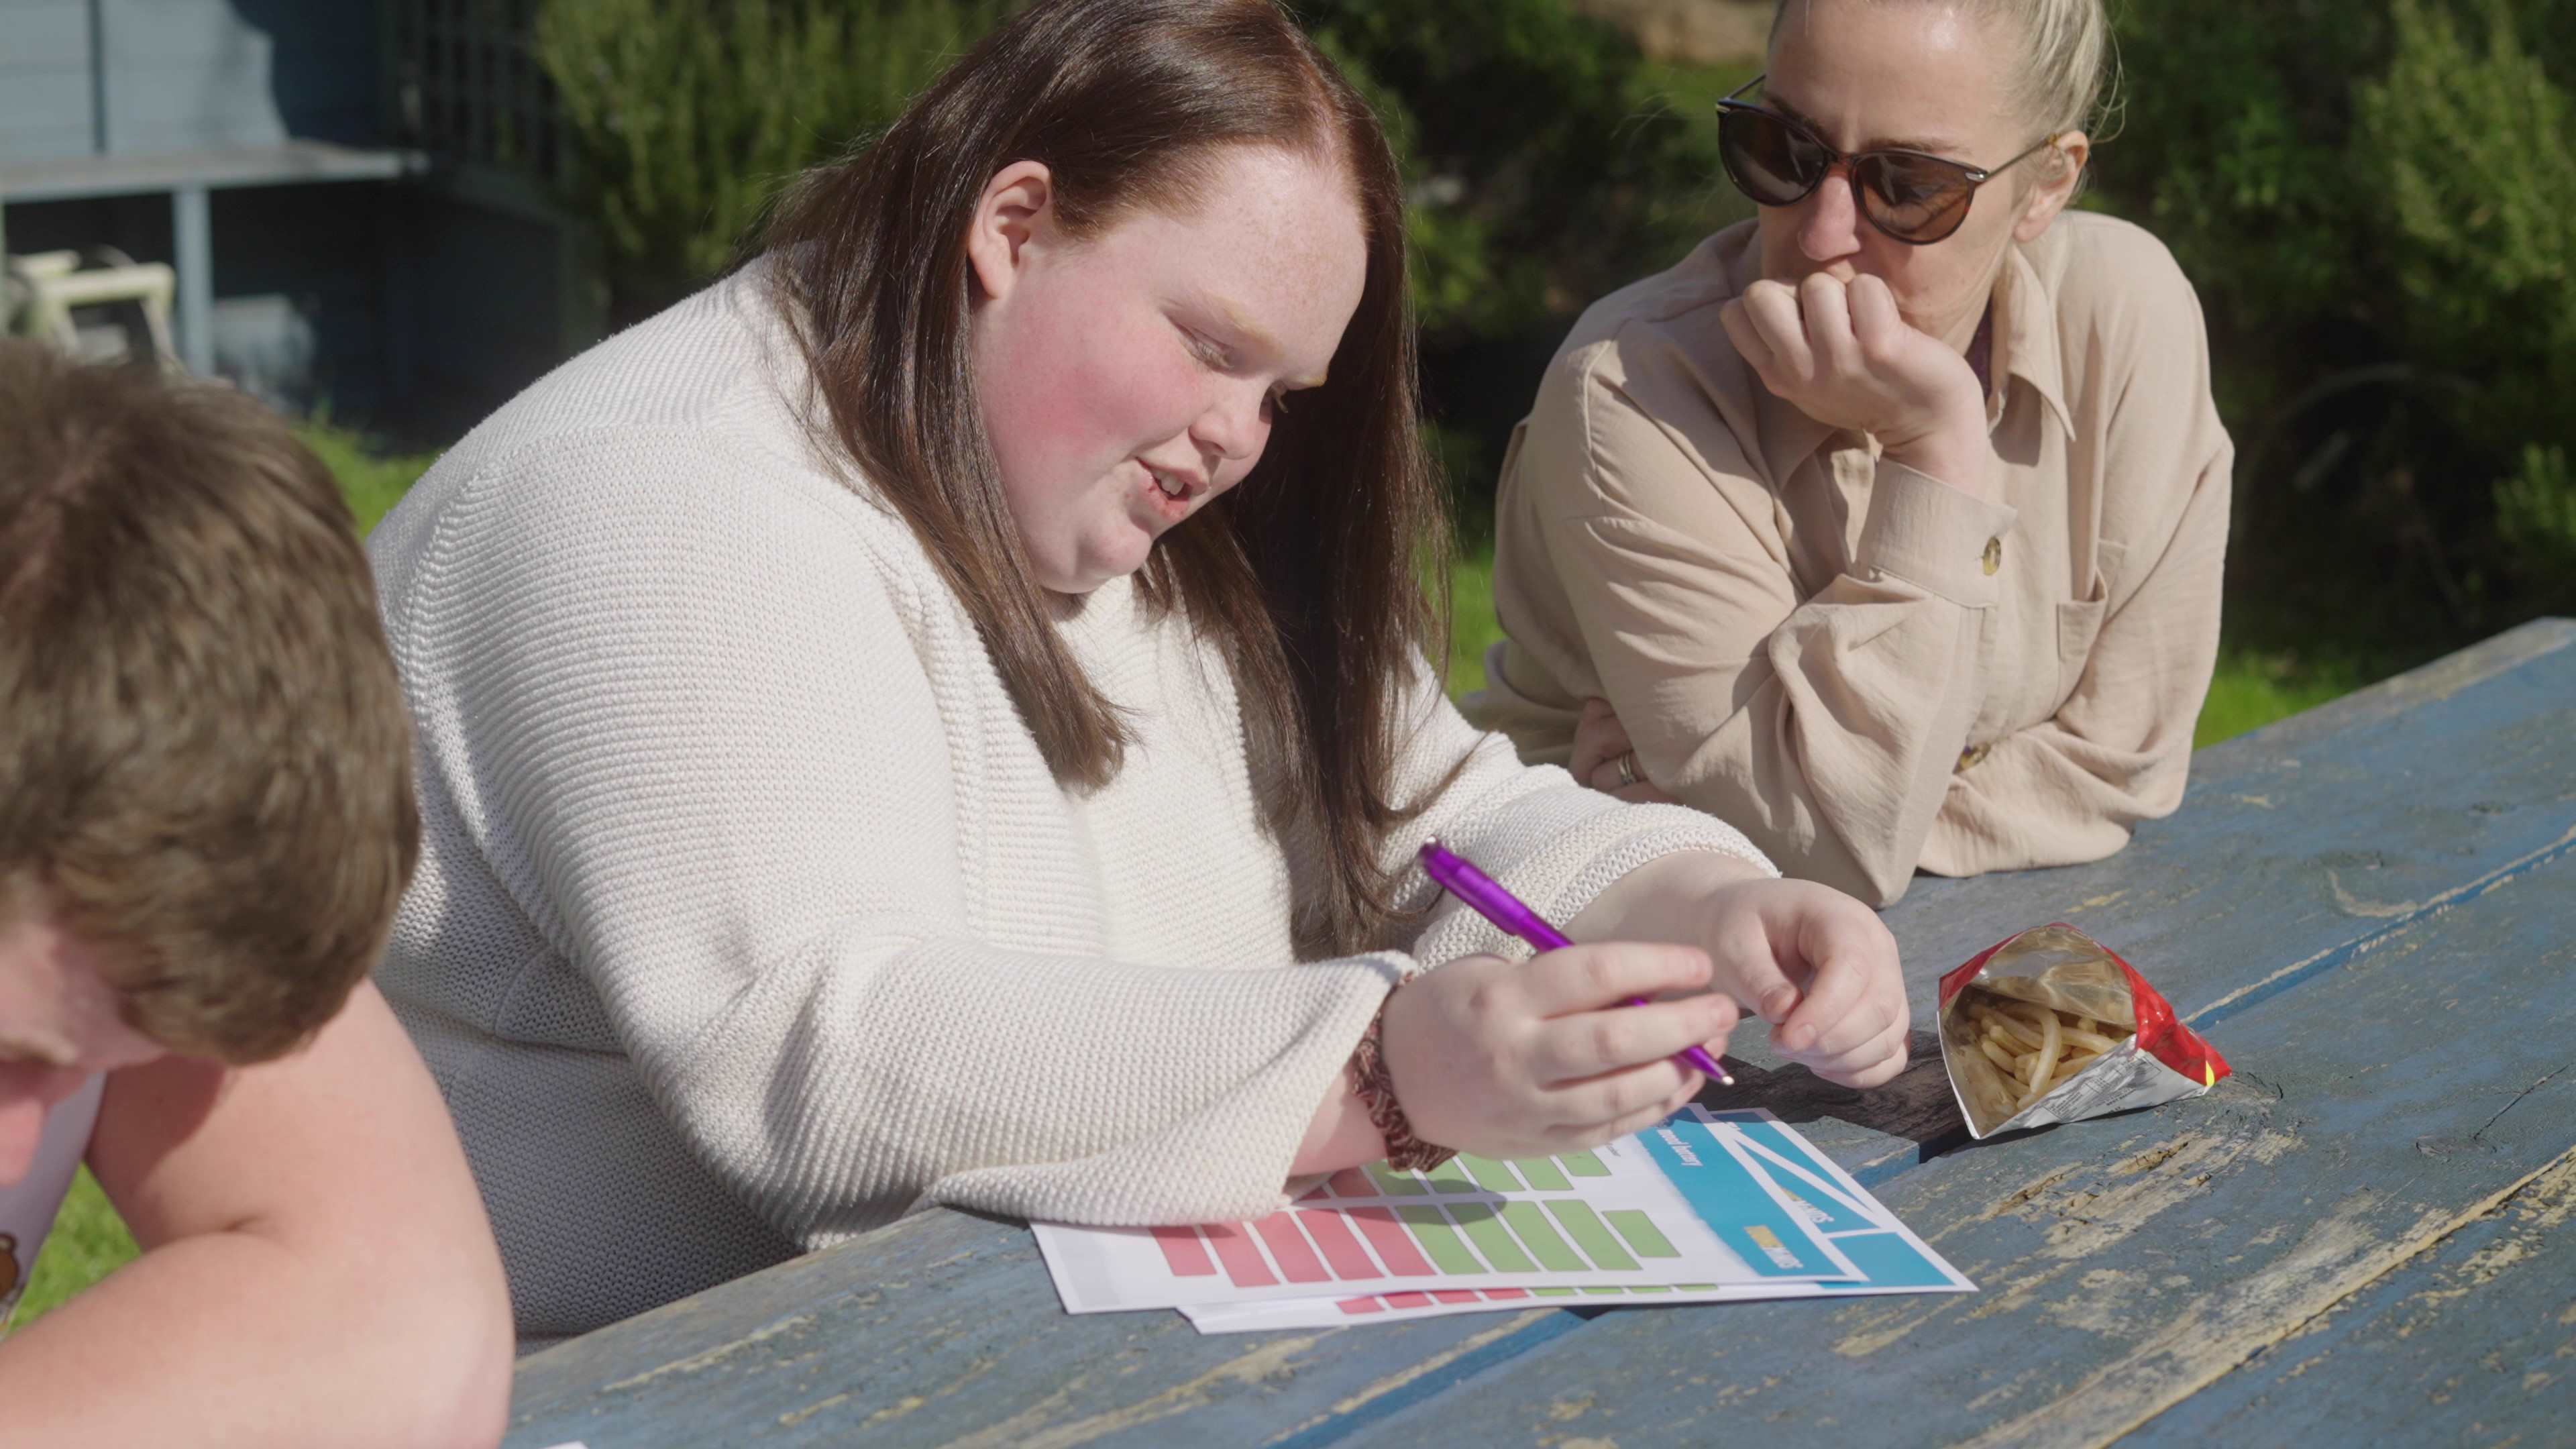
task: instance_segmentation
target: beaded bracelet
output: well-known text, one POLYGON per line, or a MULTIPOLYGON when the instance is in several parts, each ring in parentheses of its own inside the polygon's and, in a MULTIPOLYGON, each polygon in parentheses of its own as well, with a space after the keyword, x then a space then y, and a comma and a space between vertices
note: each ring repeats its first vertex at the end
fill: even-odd
POLYGON ((1355 1088, 1367 1109, 1370 1120, 1384 1139, 1388 1163, 1397 1170, 1428 1172, 1455 1157, 1455 1150, 1424 1142, 1415 1136, 1408 1118, 1397 1098, 1382 1050, 1383 1011, 1372 1019, 1350 1058, 1355 1088))

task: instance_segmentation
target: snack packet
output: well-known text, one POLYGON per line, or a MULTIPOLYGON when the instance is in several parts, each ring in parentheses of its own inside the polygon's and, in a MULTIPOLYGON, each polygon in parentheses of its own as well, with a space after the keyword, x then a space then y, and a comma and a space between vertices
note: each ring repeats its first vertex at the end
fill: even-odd
POLYGON ((2209 1091, 2230 1067, 2207 1042, 2176 1019, 2170 1004, 2119 955, 2070 925, 2056 923, 2010 936, 1941 978, 1936 1018, 1945 1068, 1973 1138, 2153 1105, 2209 1091))

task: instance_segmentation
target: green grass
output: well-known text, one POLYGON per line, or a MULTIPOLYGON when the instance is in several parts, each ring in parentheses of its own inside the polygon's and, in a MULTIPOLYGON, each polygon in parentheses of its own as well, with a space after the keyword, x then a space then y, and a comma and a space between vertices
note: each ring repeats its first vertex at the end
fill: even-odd
POLYGON ((2194 732, 2195 748, 2216 743, 2330 701, 2372 682, 2355 664, 2335 659, 2304 660, 2293 652, 2225 645, 2194 732))
MULTIPOLYGON (((80 1172, 37 1261, 13 1322, 21 1327, 136 1256, 134 1240, 85 1167, 80 1172)), ((434 455, 383 456, 371 450, 362 435, 330 425, 326 419, 297 428, 298 436, 331 468, 362 530, 372 527, 434 460, 434 455)))
POLYGON ((13 1322, 22 1325, 92 1284, 137 1255, 134 1241, 86 1167, 79 1170, 72 1188, 38 1258, 13 1322))
POLYGON ((1491 593, 1492 559, 1489 551, 1470 554, 1463 552, 1453 565, 1451 593, 1453 615, 1449 673, 1449 689, 1454 698, 1485 686, 1484 658, 1489 646, 1502 638, 1502 630, 1496 618, 1491 593))
POLYGON ((327 465, 338 480, 362 532, 372 527, 435 460, 436 454, 388 455, 375 452, 361 434, 319 420, 299 427, 296 434, 327 465))
MULTIPOLYGON (((2284 650, 2263 650, 2239 644, 2223 646, 2210 693, 2195 727, 2195 748, 2215 743, 2331 700, 2371 682, 2377 672, 2360 663, 2334 655, 2315 656, 2284 650)), ((1483 661, 1486 648, 1502 635, 1491 600, 1491 554, 1486 550, 1460 554, 1452 576, 1453 631, 1449 683, 1453 698, 1485 686, 1483 661)))

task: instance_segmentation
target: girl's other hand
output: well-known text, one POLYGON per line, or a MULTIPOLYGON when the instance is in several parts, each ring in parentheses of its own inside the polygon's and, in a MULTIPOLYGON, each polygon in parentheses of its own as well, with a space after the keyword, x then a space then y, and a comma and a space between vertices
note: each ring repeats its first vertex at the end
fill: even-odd
POLYGON ((1817 883, 1783 879, 1746 881, 1720 886, 1708 894, 1703 939, 1713 960, 1713 985, 1771 1021, 1770 1043, 1785 1059, 1801 1063, 1828 1081, 1860 1089, 1880 1085, 1901 1073, 1908 1061, 1910 1016, 1896 941, 1874 911, 1845 893, 1817 883))

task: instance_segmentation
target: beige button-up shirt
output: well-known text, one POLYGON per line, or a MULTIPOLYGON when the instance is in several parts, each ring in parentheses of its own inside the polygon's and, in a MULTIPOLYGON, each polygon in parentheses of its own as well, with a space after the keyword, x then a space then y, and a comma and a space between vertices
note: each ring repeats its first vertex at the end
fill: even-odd
POLYGON ((2195 294, 2161 243, 2132 224, 2071 212, 2007 260, 1991 313, 1990 432, 2002 502, 1988 503, 1880 455, 1872 439, 1823 426, 1767 393, 1720 328, 1719 308, 1759 274, 1752 222, 1716 234, 1673 269, 1619 291, 1588 309, 1554 360, 1503 464, 1494 595, 1504 631, 1470 716, 1509 733, 1531 762, 1565 762, 1587 696, 1612 703, 1652 783, 1742 829, 1786 870, 1885 904, 1901 896, 1916 868, 1948 875, 2096 860, 2121 848, 2135 823, 2176 808, 2216 652, 2233 449, 2211 402, 2206 336, 2195 294))

